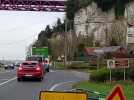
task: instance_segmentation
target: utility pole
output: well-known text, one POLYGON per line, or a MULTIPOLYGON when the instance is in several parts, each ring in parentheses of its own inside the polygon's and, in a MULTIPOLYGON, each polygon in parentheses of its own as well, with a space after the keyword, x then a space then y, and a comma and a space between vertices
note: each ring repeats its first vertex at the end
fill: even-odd
POLYGON ((66 69, 67 56, 67 47, 66 38, 67 30, 67 26, 68 22, 66 18, 65 20, 65 27, 64 40, 64 66, 66 69))

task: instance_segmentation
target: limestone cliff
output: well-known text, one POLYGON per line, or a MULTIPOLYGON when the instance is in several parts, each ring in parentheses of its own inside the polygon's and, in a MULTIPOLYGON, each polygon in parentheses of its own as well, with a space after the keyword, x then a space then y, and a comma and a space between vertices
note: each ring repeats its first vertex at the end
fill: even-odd
MULTIPOLYGON (((81 34, 85 35, 89 35, 94 34, 94 41, 99 41, 102 46, 107 45, 107 40, 109 32, 113 24, 114 22, 115 24, 115 13, 114 9, 109 10, 108 12, 104 12, 99 8, 98 8, 96 3, 93 2, 93 3, 88 6, 88 7, 80 9, 78 12, 76 12, 74 20, 74 28, 77 35, 81 34)), ((133 24, 132 21, 132 20, 134 17, 134 13, 131 12, 134 12, 134 3, 131 3, 126 6, 125 16, 127 20, 128 21, 124 21, 125 24, 125 22, 128 23, 126 22, 133 24), (131 19, 130 17, 131 14, 131 19)))

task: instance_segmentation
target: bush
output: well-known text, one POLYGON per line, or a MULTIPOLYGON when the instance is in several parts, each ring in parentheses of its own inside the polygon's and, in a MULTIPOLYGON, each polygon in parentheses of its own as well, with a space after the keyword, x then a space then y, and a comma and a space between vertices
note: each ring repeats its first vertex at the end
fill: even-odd
POLYGON ((80 62, 76 61, 77 62, 73 62, 66 67, 69 69, 84 69, 89 68, 89 63, 84 62, 80 62))
MULTIPOLYGON (((100 68, 102 69, 95 70, 91 72, 90 76, 90 80, 93 81, 106 82, 108 79, 109 81, 109 73, 110 73, 109 69, 105 68, 100 68)), ((123 80, 124 78, 124 71, 123 70, 125 69, 112 69, 112 80, 116 81, 119 80, 123 80)), ((134 68, 129 68, 131 69, 127 69, 126 72, 126 78, 127 80, 131 80, 134 81, 134 73, 133 75, 134 71, 134 68)))
POLYGON ((109 76, 107 75, 109 75, 109 71, 105 68, 100 68, 102 69, 92 71, 90 75, 90 80, 95 81, 99 81, 103 82, 107 80, 108 80, 109 76))
POLYGON ((126 74, 130 77, 127 77, 133 81, 134 81, 134 68, 131 68, 131 70, 128 70, 130 71, 126 74))
POLYGON ((55 65, 56 69, 64 69, 64 62, 55 62, 55 65))

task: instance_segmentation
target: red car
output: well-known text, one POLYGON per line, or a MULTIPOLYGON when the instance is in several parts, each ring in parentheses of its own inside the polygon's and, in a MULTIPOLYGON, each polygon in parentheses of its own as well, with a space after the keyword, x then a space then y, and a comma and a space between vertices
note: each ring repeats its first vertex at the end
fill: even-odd
POLYGON ((44 71, 43 67, 44 69, 43 65, 36 61, 24 61, 17 70, 17 80, 20 81, 24 78, 36 78, 40 80, 41 82, 43 80, 44 72, 44 71))

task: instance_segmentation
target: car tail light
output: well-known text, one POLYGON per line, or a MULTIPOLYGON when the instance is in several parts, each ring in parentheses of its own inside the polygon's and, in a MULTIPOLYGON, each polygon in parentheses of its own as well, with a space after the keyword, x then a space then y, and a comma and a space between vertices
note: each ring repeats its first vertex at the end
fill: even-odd
POLYGON ((19 72, 20 71, 24 69, 21 67, 18 68, 19 72))
POLYGON ((37 67, 36 70, 39 71, 42 69, 39 67, 37 67))

